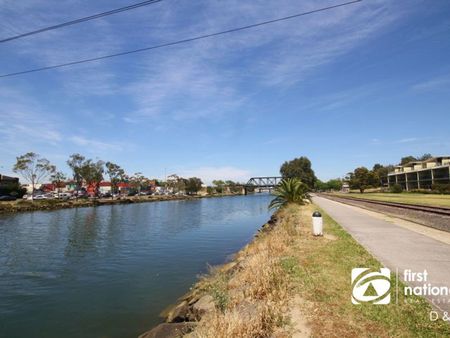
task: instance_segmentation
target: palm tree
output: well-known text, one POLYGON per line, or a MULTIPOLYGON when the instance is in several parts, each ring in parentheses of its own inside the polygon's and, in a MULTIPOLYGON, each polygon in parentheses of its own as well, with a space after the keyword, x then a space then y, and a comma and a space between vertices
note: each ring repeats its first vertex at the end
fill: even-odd
POLYGON ((269 205, 269 209, 277 209, 286 205, 290 203, 294 203, 303 205, 305 199, 309 199, 308 186, 299 179, 297 178, 288 178, 282 180, 279 185, 275 188, 274 192, 275 198, 271 201, 269 205))

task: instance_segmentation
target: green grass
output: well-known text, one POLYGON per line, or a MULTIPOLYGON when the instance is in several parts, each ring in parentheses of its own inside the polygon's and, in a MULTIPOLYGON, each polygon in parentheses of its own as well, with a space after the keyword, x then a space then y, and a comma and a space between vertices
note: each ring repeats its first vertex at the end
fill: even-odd
POLYGON ((450 207, 450 195, 431 194, 411 193, 366 193, 362 194, 358 193, 354 193, 344 194, 336 193, 335 195, 349 196, 349 197, 365 199, 382 201, 403 203, 410 204, 417 204, 424 205, 437 206, 450 207))
MULTIPOLYGON (((324 233, 334 236, 334 240, 328 240, 324 238, 315 238, 305 235, 300 244, 296 256, 296 260, 290 259, 283 262, 285 271, 293 277, 297 291, 311 306, 313 336, 365 337, 450 337, 450 325, 441 320, 435 322, 429 321, 429 313, 432 309, 430 305, 424 298, 399 296, 398 304, 395 304, 395 293, 391 295, 391 305, 373 305, 367 304, 357 305, 351 304, 351 270, 357 267, 380 268, 381 264, 366 250, 360 245, 339 225, 321 209, 324 220, 324 233)), ((307 209, 302 212, 303 221, 307 222, 311 211, 307 209)), ((391 281, 393 286, 397 282, 393 274, 391 281)), ((399 281, 400 286, 404 285, 399 281)))

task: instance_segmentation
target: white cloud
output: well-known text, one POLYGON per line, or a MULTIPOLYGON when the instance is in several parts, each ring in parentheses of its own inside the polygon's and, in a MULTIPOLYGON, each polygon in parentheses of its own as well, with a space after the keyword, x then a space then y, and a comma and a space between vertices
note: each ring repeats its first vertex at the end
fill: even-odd
POLYGON ((38 147, 42 145, 56 146, 62 139, 59 120, 56 116, 49 114, 42 108, 40 103, 15 90, 5 87, 0 87, 0 120, 8 121, 4 128, 0 128, 0 139, 6 150, 13 152, 30 151, 32 147, 38 147))
POLYGON ((441 76, 424 81, 425 82, 418 83, 412 86, 412 89, 419 92, 437 91, 440 92, 450 92, 450 75, 445 75, 447 76, 441 76))
POLYGON ((419 141, 419 139, 415 137, 410 137, 412 138, 405 138, 395 141, 395 143, 409 143, 419 141))
POLYGON ((91 152, 101 152, 110 150, 117 151, 122 151, 123 149, 123 144, 119 143, 111 142, 106 142, 98 140, 92 139, 87 138, 82 136, 72 136, 68 139, 76 145, 86 147, 86 151, 87 150, 91 152))
POLYGON ((183 177, 198 177, 202 179, 204 183, 209 184, 214 180, 229 180, 241 182, 246 182, 251 176, 251 171, 244 169, 234 167, 230 166, 226 166, 222 167, 202 167, 191 169, 185 169, 180 171, 179 175, 183 177))

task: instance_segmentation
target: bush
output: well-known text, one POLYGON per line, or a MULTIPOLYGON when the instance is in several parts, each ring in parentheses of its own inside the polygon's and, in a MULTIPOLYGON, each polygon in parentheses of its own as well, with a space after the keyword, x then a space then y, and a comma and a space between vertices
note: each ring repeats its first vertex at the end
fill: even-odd
POLYGON ((402 193, 403 189, 401 185, 399 184, 395 184, 391 187, 390 188, 390 192, 393 193, 402 193))
POLYGON ((450 193, 450 184, 449 184, 436 183, 432 185, 432 190, 435 192, 442 194, 450 193))

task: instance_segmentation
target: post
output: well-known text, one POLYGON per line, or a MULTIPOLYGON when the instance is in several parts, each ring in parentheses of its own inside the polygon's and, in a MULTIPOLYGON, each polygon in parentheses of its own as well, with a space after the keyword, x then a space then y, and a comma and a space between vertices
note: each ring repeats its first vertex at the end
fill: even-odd
POLYGON ((420 188, 420 178, 419 171, 417 171, 417 186, 419 190, 420 188))
POLYGON ((312 231, 314 236, 322 236, 323 234, 323 221, 322 216, 319 211, 315 211, 312 216, 312 231))

